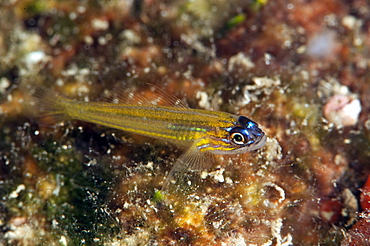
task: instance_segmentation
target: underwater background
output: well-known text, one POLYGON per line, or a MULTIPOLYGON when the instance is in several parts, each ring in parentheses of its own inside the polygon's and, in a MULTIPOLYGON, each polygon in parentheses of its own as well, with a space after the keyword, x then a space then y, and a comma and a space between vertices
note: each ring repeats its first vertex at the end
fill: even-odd
POLYGON ((144 0, 78 1, 2 0, 0 4, 0 245, 369 245, 370 231, 370 71, 370 2, 365 0, 290 0, 188 0, 144 0), (101 100, 117 87, 134 88, 147 98, 155 101, 155 96, 148 83, 159 87, 185 102, 192 108, 218 110, 249 117, 258 123, 268 137, 265 147, 259 150, 233 156, 218 156, 216 165, 197 176, 195 189, 174 189, 168 192, 161 191, 164 180, 182 150, 170 144, 80 121, 67 120, 58 124, 50 124, 50 118, 38 115, 32 97, 36 86, 45 86, 71 98, 88 102, 101 100))

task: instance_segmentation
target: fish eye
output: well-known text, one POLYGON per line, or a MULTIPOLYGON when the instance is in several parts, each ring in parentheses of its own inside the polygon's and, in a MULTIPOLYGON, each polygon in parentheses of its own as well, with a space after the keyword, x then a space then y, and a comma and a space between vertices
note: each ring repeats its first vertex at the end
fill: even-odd
POLYGON ((231 133, 230 137, 231 137, 232 142, 239 145, 243 145, 244 143, 244 138, 243 134, 242 134, 238 132, 233 132, 235 133, 231 133))

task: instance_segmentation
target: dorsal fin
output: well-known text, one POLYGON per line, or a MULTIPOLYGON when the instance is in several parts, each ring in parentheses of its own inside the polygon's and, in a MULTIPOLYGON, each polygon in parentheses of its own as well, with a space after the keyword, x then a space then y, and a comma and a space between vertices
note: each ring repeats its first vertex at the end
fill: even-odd
POLYGON ((121 85, 109 91, 108 95, 103 95, 100 100, 101 101, 113 103, 118 104, 118 103, 129 104, 151 105, 151 102, 141 94, 137 90, 134 86, 134 88, 130 88, 124 85, 121 85))
POLYGON ((113 98, 113 102, 116 103, 127 103, 132 104, 149 105, 152 103, 146 98, 135 88, 128 89, 128 88, 124 86, 120 86, 113 91, 115 94, 113 98))
POLYGON ((168 106, 186 109, 189 109, 188 105, 181 100, 175 96, 155 85, 146 83, 153 88, 152 92, 154 93, 154 97, 152 96, 146 96, 136 89, 129 88, 123 85, 117 87, 110 92, 108 96, 105 96, 101 99, 104 101, 116 103, 132 104, 149 105, 157 105, 168 106))
POLYGON ((189 109, 189 106, 184 102, 182 100, 171 94, 167 91, 153 84, 147 83, 149 85, 154 88, 155 91, 158 95, 158 99, 160 99, 162 103, 161 104, 161 105, 165 104, 163 105, 174 107, 186 109, 189 109))

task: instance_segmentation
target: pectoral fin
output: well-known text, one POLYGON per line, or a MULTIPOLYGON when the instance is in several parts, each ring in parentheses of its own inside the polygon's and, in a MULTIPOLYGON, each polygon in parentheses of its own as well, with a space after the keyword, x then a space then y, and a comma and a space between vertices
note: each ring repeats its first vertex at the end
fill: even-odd
POLYGON ((166 179, 164 184, 162 190, 166 190, 172 185, 177 184, 185 185, 186 181, 191 173, 199 173, 205 171, 211 167, 214 162, 214 158, 213 154, 206 152, 202 152, 197 149, 195 142, 190 149, 189 149, 183 154, 178 158, 166 179))

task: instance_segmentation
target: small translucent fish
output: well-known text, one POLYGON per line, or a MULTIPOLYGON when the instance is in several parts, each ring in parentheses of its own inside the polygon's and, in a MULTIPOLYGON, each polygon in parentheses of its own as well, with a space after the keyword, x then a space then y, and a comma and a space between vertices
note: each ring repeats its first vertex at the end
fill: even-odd
MULTIPOLYGON (((44 87, 38 87, 34 96, 38 99, 41 110, 47 114, 62 119, 69 118, 93 123, 158 139, 167 141, 185 149, 184 153, 176 161, 165 182, 164 189, 173 180, 177 180, 184 173, 188 171, 199 171, 206 170, 213 163, 213 154, 237 154, 255 150, 263 147, 266 141, 266 136, 256 123, 244 116, 238 116, 224 112, 196 109, 192 109, 176 98, 158 88, 162 97, 171 105, 167 106, 154 105, 140 95, 136 96, 135 102, 131 103, 93 102, 76 101, 60 95, 44 87)), ((126 99, 130 96, 121 91, 119 96, 126 99)))

